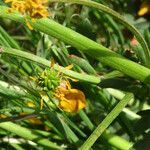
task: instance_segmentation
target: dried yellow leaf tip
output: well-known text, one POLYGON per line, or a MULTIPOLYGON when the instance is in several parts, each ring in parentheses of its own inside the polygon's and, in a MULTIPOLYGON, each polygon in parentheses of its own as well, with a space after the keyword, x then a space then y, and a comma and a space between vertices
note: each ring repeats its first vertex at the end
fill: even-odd
MULTIPOLYGON (((9 10, 10 12, 15 11, 17 11, 26 16, 28 16, 32 19, 47 17, 49 16, 48 7, 48 0, 5 0, 5 3, 11 3, 11 8, 9 10)), ((26 23, 29 28, 30 29, 32 30, 33 29, 29 21, 27 19, 26 23)))

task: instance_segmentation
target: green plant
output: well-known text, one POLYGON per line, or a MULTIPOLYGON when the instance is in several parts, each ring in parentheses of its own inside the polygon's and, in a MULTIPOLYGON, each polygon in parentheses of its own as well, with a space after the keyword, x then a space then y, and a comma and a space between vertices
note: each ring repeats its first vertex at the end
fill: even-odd
MULTIPOLYGON (((25 149, 29 148, 34 149, 106 149, 114 150, 121 149, 140 148, 145 141, 145 150, 148 146, 149 130, 149 121, 146 125, 145 120, 148 120, 149 110, 150 71, 149 67, 150 62, 149 45, 150 29, 147 18, 143 18, 143 22, 137 21, 130 19, 134 22, 135 26, 113 9, 122 7, 121 12, 127 14, 126 9, 130 2, 119 1, 108 3, 107 2, 82 0, 48 0, 51 6, 51 17, 43 18, 39 16, 33 19, 28 7, 28 14, 21 14, 26 8, 22 9, 21 13, 15 11, 11 11, 6 4, 0 1, 0 16, 1 20, 0 25, 0 74, 0 138, 1 136, 0 144, 3 149, 25 149), (124 30, 129 33, 131 37, 129 38, 124 34, 124 30), (139 22, 142 31, 137 29, 139 22), (135 39, 136 44, 132 43, 135 39), (108 6, 113 8, 112 10, 108 6)), ((134 16, 132 10, 130 15, 134 16)))

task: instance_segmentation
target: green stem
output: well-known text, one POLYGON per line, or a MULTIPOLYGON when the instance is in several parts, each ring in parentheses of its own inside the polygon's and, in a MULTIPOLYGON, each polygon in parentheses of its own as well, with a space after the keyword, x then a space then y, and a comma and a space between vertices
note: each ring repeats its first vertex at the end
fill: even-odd
MULTIPOLYGON (((122 100, 117 104, 107 116, 98 126, 88 138, 85 142, 81 147, 80 150, 86 150, 90 149, 90 148, 100 136, 106 129, 115 119, 119 114, 122 110, 133 97, 133 95, 129 93, 130 94, 126 94, 122 100)), ((133 144, 125 143, 124 144, 124 150, 128 150, 132 145, 133 144)))
POLYGON ((57 2, 70 3, 79 4, 95 8, 102 11, 103 12, 112 16, 126 27, 133 33, 143 48, 145 55, 145 66, 150 67, 150 52, 147 44, 141 33, 132 25, 129 23, 128 22, 124 17, 115 11, 106 6, 93 1, 87 0, 49 0, 49 2, 57 2))
MULTIPOLYGON (((47 67, 50 67, 50 61, 47 60, 35 55, 31 54, 30 53, 19 50, 18 50, 11 48, 0 46, 1 50, 2 48, 2 53, 5 54, 13 56, 17 56, 23 58, 37 63, 47 67)), ((67 70, 66 68, 59 66, 55 64, 54 67, 54 69, 63 73, 68 76, 73 78, 76 79, 83 81, 85 81, 91 83, 98 84, 100 81, 100 77, 98 77, 90 75, 78 73, 70 70, 67 70)))
MULTIPOLYGON (((42 32, 57 38, 75 47, 81 51, 85 53, 107 65, 118 70, 127 75, 134 78, 146 83, 150 83, 150 69, 147 68, 129 60, 101 45, 76 32, 59 24, 52 20, 47 18, 43 18, 41 19, 37 19, 36 21, 32 21, 30 22, 34 29, 42 32)), ((23 23, 25 23, 25 20, 22 15, 21 15, 17 13, 9 13, 7 12, 8 8, 0 6, 0 17, 6 18, 23 23)))

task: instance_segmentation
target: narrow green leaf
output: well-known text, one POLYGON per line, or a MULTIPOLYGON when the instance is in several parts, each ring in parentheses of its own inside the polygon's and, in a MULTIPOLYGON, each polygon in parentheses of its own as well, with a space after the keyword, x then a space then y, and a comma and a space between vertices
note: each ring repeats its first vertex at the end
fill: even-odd
POLYGON ((7 32, 0 26, 0 33, 7 42, 12 48, 20 49, 20 46, 18 44, 7 32))
POLYGON ((64 116, 65 120, 67 123, 69 125, 75 130, 83 137, 87 137, 87 136, 75 123, 70 119, 69 118, 67 115, 66 116, 64 112, 63 114, 63 118, 64 116))
MULTIPOLYGON (((82 150, 86 150, 90 149, 90 148, 101 135, 106 129, 113 121, 119 114, 122 110, 133 97, 133 95, 129 93, 130 94, 126 94, 122 100, 118 103, 106 117, 98 126, 94 131, 85 142, 81 147, 80 149, 82 150)), ((131 147, 127 147, 125 148, 126 150, 130 148, 131 147)))
POLYGON ((93 123, 91 121, 84 111, 82 109, 79 113, 79 115, 86 124, 91 131, 94 127, 93 123))
POLYGON ((13 143, 9 143, 14 149, 19 150, 26 150, 23 148, 18 144, 13 143))
POLYGON ((91 74, 96 75, 96 71, 94 69, 89 63, 89 62, 82 58, 78 57, 74 55, 70 55, 72 56, 69 56, 69 58, 73 64, 75 64, 79 66, 80 68, 81 66, 81 70, 82 69, 89 74, 91 74))
POLYGON ((31 130, 23 127, 14 123, 10 122, 3 122, 1 123, 0 124, 0 128, 4 129, 15 134, 28 140, 30 140, 38 144, 48 148, 61 150, 62 148, 59 146, 53 143, 47 139, 45 139, 40 136, 36 134, 31 130))
POLYGON ((62 117, 63 116, 59 115, 60 119, 61 117, 60 121, 62 125, 67 138, 68 138, 68 140, 74 143, 78 143, 79 141, 79 139, 76 135, 65 122, 62 117))

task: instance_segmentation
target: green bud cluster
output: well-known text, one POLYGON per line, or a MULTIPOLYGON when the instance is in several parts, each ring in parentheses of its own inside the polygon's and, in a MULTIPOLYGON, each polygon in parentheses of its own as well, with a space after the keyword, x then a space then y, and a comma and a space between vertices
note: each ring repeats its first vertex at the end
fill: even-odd
POLYGON ((60 78, 60 73, 57 73, 59 72, 54 70, 54 69, 47 68, 49 69, 45 69, 39 76, 37 81, 38 85, 42 87, 44 89, 42 90, 49 91, 51 90, 52 91, 56 89, 60 84, 61 76, 60 78))

